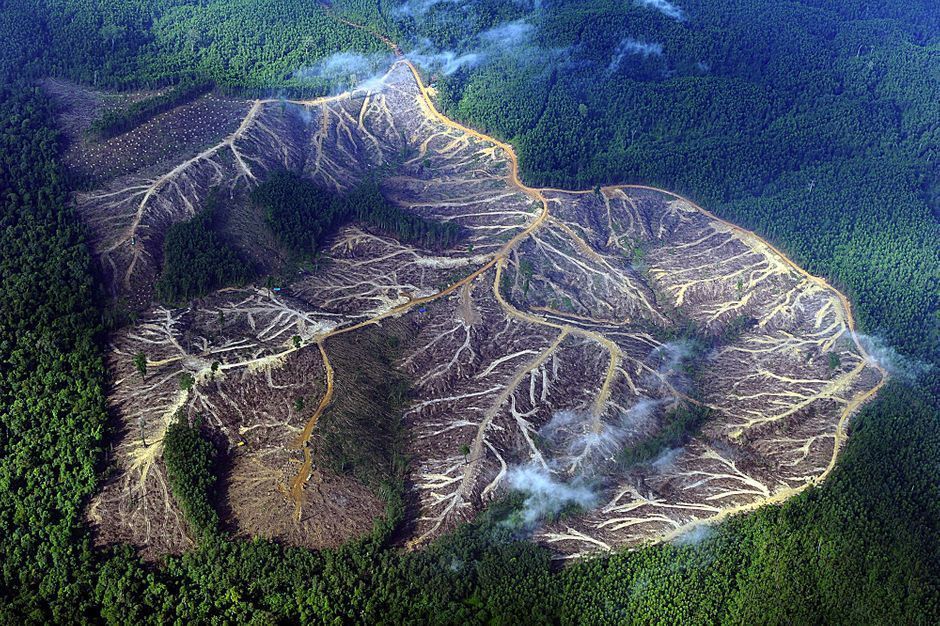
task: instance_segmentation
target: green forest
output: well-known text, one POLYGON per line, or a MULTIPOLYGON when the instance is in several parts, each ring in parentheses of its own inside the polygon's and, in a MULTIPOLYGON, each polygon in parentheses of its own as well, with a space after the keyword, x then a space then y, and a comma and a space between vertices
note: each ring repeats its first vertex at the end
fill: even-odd
POLYGON ((277 241, 295 257, 308 260, 315 257, 325 242, 341 225, 354 220, 382 234, 393 237, 405 243, 435 249, 451 247, 459 240, 461 232, 457 224, 426 219, 395 206, 385 200, 376 181, 367 179, 346 194, 327 191, 297 174, 286 170, 273 172, 252 191, 251 199, 264 213, 266 221, 277 241))
MULTIPOLYGON (((940 225, 940 14, 931 0, 686 0, 678 17, 655 9, 659 2, 473 0, 465 3, 336 0, 331 10, 311 0, 2 0, 0 9, 0 236, 0 623, 540 623, 927 624, 940 622, 940 225), (900 352, 897 376, 853 419, 849 443, 829 479, 785 503, 728 520, 689 541, 649 547, 558 567, 547 552, 504 524, 499 506, 421 552, 395 548, 396 507, 369 537, 334 550, 313 551, 233 538, 219 525, 213 494, 215 451, 198 424, 177 423, 168 435, 170 488, 203 540, 195 550, 146 565, 129 547, 93 548, 83 509, 104 474, 109 425, 105 399, 106 300, 95 278, 84 231, 71 208, 54 109, 35 81, 53 75, 113 88, 170 86, 194 79, 246 94, 295 88, 326 91, 329 84, 303 84, 296 72, 337 51, 385 52, 373 35, 334 20, 334 13, 371 26, 407 46, 461 49, 500 24, 526 19, 533 27, 520 57, 499 48, 486 61, 448 73, 430 69, 447 113, 511 140, 521 155, 524 178, 530 183, 586 187, 599 183, 636 182, 668 187, 767 237, 811 271, 834 280, 852 299, 863 331, 883 337, 900 352), (904 363, 920 362, 920 378, 903 375, 904 363)), ((387 212, 367 185, 362 206, 382 231, 433 243, 460 235, 387 212)), ((300 246, 320 244, 309 234, 300 246)))
POLYGON ((155 285, 158 298, 166 303, 185 303, 202 296, 217 288, 246 283, 254 273, 249 264, 241 258, 231 245, 218 233, 213 224, 222 198, 216 191, 208 197, 205 207, 191 219, 172 225, 167 231, 163 246, 163 270, 155 285))

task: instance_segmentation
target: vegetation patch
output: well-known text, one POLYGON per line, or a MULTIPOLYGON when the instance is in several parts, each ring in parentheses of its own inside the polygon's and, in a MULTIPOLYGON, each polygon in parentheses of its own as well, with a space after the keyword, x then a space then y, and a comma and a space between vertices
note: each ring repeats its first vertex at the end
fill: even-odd
POLYGON ((185 303, 221 287, 241 284, 249 280, 253 273, 248 265, 218 232, 212 227, 221 197, 213 192, 208 198, 205 208, 190 220, 174 224, 168 229, 163 247, 164 261, 162 273, 156 284, 156 295, 164 302, 172 304, 185 303))
POLYGON ((656 434, 643 440, 637 444, 626 447, 617 454, 616 461, 622 468, 629 468, 639 463, 644 463, 655 459, 667 450, 680 447, 689 441, 695 436, 702 425, 708 421, 709 411, 706 407, 694 404, 689 405, 683 404, 668 413, 663 421, 663 425, 656 434))
POLYGON ((432 249, 451 247, 460 240, 461 231, 455 223, 440 223, 408 212, 389 203, 381 194, 378 183, 373 180, 367 180, 346 195, 324 190, 313 182, 287 170, 273 173, 252 192, 252 200, 264 210, 267 222, 278 241, 298 259, 311 260, 316 256, 325 242, 342 225, 350 221, 358 221, 384 235, 391 236, 405 243, 432 249))
POLYGON ((191 424, 185 414, 185 410, 177 412, 174 422, 167 429, 163 442, 163 458, 167 471, 167 477, 174 497, 183 511, 192 530, 198 537, 207 538, 219 532, 219 516, 212 504, 211 495, 217 480, 213 470, 216 452, 212 443, 202 435, 200 418, 191 424))
MULTIPOLYGON (((335 339, 328 344, 333 367, 343 375, 338 377, 334 403, 319 420, 314 436, 314 458, 318 463, 339 474, 351 475, 375 491, 383 490, 400 478, 402 447, 401 419, 409 393, 409 380, 394 369, 394 363, 400 357, 402 344, 413 332, 406 323, 392 323, 381 329, 370 330, 354 337, 348 336, 335 339)), ((315 406, 317 399, 310 399, 305 405, 315 406)))

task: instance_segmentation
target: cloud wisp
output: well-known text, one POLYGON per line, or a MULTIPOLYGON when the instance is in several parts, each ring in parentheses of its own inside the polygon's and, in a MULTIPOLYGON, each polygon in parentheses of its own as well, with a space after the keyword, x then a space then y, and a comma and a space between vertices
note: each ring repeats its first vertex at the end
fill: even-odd
POLYGON ((296 71, 293 77, 304 80, 319 80, 328 84, 334 89, 334 93, 350 88, 365 89, 371 91, 381 89, 388 68, 394 59, 389 53, 365 55, 351 52, 339 52, 325 58, 312 66, 296 71))
POLYGON ((933 365, 900 354, 884 340, 877 336, 855 333, 854 336, 864 349, 870 362, 886 370, 890 375, 908 383, 912 383, 932 370, 933 365))
MULTIPOLYGON (((392 16, 399 17, 406 17, 419 18, 425 15, 429 12, 436 6, 441 4, 460 5, 464 4, 464 0, 410 0, 392 8, 390 12, 392 16)), ((525 9, 536 11, 540 11, 542 6, 541 0, 516 0, 515 3, 525 9)))
POLYGON ((534 460, 511 468, 508 472, 508 483, 511 489, 525 494, 520 518, 525 528, 530 529, 546 518, 551 518, 571 505, 590 509, 599 503, 605 471, 615 462, 617 453, 631 437, 638 437, 648 428, 661 401, 641 398, 628 409, 619 411, 616 419, 598 423, 594 416, 584 412, 568 410, 558 411, 538 432, 540 446, 548 457, 547 461, 534 460))
MULTIPOLYGON (((559 410, 535 433, 539 451, 528 463, 509 469, 509 484, 512 489, 523 493, 525 497, 521 514, 525 526, 530 529, 541 520, 553 517, 572 504, 587 509, 598 504, 607 477, 618 470, 621 450, 642 441, 656 431, 657 417, 667 409, 672 398, 671 390, 690 386, 685 366, 695 355, 697 345, 693 340, 681 339, 660 345, 649 354, 655 371, 643 379, 643 386, 650 388, 661 387, 664 380, 670 381, 663 398, 636 396, 629 405, 611 404, 603 419, 587 411, 559 410)), ((651 464, 656 471, 665 471, 682 454, 682 447, 663 450, 651 464)))
MULTIPOLYGON (((479 34, 455 49, 439 49, 428 39, 422 39, 404 54, 407 58, 426 71, 438 74, 449 75, 462 69, 474 68, 497 59, 511 59, 520 63, 536 60, 547 63, 564 62, 566 57, 564 51, 553 49, 542 49, 535 42, 535 26, 522 19, 500 24, 479 34)), ((347 89, 363 89, 371 91, 380 89, 389 67, 394 61, 394 57, 389 53, 363 54, 351 52, 337 52, 308 67, 295 71, 292 77, 306 81, 320 81, 330 86, 334 94, 347 89)), ((426 2, 420 6, 435 4, 426 2)))
POLYGON ((610 63, 607 69, 608 73, 616 71, 620 68, 626 57, 633 55, 646 59, 653 57, 663 56, 663 45, 655 42, 644 42, 629 37, 621 40, 614 52, 610 63))
POLYGON ((716 532, 713 526, 702 523, 695 526, 683 533, 677 536, 673 541, 674 545, 687 546, 697 546, 715 536, 716 532))
POLYGON ((426 14, 434 7, 439 4, 458 4, 460 0, 410 0, 395 7, 390 11, 393 16, 421 17, 426 14))
POLYGON ((513 48, 522 45, 530 45, 536 28, 532 24, 524 20, 515 20, 513 21, 504 23, 494 27, 480 34, 480 40, 486 44, 502 48, 513 48))
POLYGON ((634 0, 636 4, 653 9, 673 19, 680 21, 685 20, 685 12, 679 7, 666 0, 634 0))
POLYGON ((486 52, 465 52, 461 53, 450 50, 434 50, 431 46, 429 41, 413 50, 406 53, 406 57, 419 66, 428 71, 439 72, 445 75, 449 75, 463 68, 471 68, 480 65, 487 57, 486 52))
POLYGON ((590 509, 598 503, 598 494, 590 481, 582 476, 578 476, 567 482, 537 463, 528 464, 514 467, 509 470, 507 476, 510 487, 514 490, 524 493, 525 497, 521 514, 523 523, 526 528, 532 528, 541 520, 555 516, 565 508, 574 505, 590 509))
POLYGON ((448 75, 463 68, 473 68, 501 57, 509 57, 519 61, 543 56, 534 44, 535 26, 524 20, 516 20, 498 25, 481 33, 454 50, 437 49, 429 39, 423 39, 412 49, 406 52, 406 56, 423 69, 448 75))

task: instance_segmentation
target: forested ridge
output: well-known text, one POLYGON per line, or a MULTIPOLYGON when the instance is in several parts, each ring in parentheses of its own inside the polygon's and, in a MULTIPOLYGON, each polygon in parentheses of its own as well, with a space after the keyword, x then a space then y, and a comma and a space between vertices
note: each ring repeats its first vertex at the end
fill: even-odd
MULTIPOLYGON (((209 532, 198 549, 148 567, 129 549, 92 550, 82 511, 104 469, 106 425, 100 305, 83 233, 70 207, 53 112, 32 81, 50 73, 101 85, 148 86, 175 84, 194 69, 219 84, 250 89, 291 82, 292 71, 338 49, 379 50, 366 34, 336 25, 316 3, 299 0, 162 0, 157 2, 76 0, 5 0, 0 15, 0 224, 0 623, 398 623, 936 623, 940 617, 940 432, 937 364, 937 234, 936 13, 927 2, 686 2, 686 21, 637 13, 630 3, 601 8, 599 3, 556 3, 559 15, 545 19, 546 41, 614 50, 618 42, 599 38, 603 27, 621 36, 632 22, 637 37, 683 40, 711 51, 711 74, 699 75, 698 53, 664 79, 653 58, 587 91, 559 72, 527 75, 505 60, 440 79, 438 87, 451 113, 510 138, 520 147, 526 180, 560 185, 633 180, 674 188, 780 244, 811 270, 836 279, 852 296, 865 330, 881 332, 905 353, 936 365, 913 383, 899 374, 853 420, 852 437, 830 478, 786 503, 732 519, 686 543, 656 546, 555 569, 546 550, 519 539, 497 509, 419 553, 391 548, 392 524, 380 525, 371 537, 339 549, 316 552, 209 532), (683 32, 684 25, 710 21, 727 36, 683 32), (816 60, 797 72, 789 54, 816 60), (773 78, 753 85, 753 74, 773 78)), ((199 429, 182 423, 172 432, 183 458, 202 459, 177 472, 173 492, 206 529, 216 520, 207 498, 211 449, 199 429)), ((522 16, 521 4, 490 1, 467 4, 482 15, 455 26, 442 17, 441 35, 459 41, 470 31, 522 16)), ((334 8, 400 37, 419 36, 423 29, 366 0, 348 0, 334 8)))

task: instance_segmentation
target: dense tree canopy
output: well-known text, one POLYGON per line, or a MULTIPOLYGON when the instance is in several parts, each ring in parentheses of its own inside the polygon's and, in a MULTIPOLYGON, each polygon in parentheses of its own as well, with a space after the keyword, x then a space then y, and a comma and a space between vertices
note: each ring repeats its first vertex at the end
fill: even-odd
POLYGON ((25 605, 7 608, 4 622, 28 613, 33 605, 55 598, 57 619, 67 619, 71 607, 81 606, 83 599, 76 581, 90 556, 88 537, 80 528, 84 501, 94 490, 106 416, 102 386, 104 370, 95 338, 101 321, 95 306, 89 256, 71 210, 57 161, 58 139, 47 100, 26 85, 12 92, 0 88, 0 324, 0 567, 0 605, 9 605, 18 593, 25 605))
MULTIPOLYGON (((940 617, 940 448, 937 292, 938 13, 929 0, 803 0, 799 2, 686 0, 680 21, 638 2, 539 2, 538 40, 571 53, 568 65, 531 67, 504 57, 442 78, 438 86, 450 112, 516 141, 528 180, 563 185, 632 180, 675 188, 774 239, 812 270, 834 278, 849 290, 865 329, 882 332, 904 352, 935 364, 914 383, 898 376, 853 419, 852 437, 828 481, 779 506, 769 506, 678 542, 612 555, 558 569, 547 551, 523 540, 500 507, 421 552, 394 549, 395 511, 368 538, 332 551, 289 549, 269 541, 234 539, 220 530, 185 555, 146 567, 130 549, 92 550, 82 508, 106 465, 100 304, 82 231, 69 207, 53 112, 33 80, 54 73, 97 85, 176 85, 185 75, 251 91, 296 85, 293 72, 339 49, 382 50, 369 33, 341 25, 317 2, 302 0, 7 0, 0 11, 0 349, 0 621, 5 623, 394 622, 451 623, 936 623, 940 617), (663 58, 608 69, 624 34, 663 44, 663 58)), ((453 2, 409 3, 433 8, 430 18, 365 0, 336 0, 334 9, 396 36, 448 46, 504 20, 521 18, 534 3, 485 1, 467 3, 458 24, 447 14, 453 2)), ((211 528, 219 517, 212 507, 211 446, 191 424, 178 424, 167 434, 173 494, 198 527, 211 528)), ((350 195, 357 218, 422 245, 451 243, 455 233, 404 216, 380 201, 373 185, 350 195)), ((309 233, 297 245, 320 245, 309 233)))
POLYGON ((167 429, 163 439, 163 459, 167 469, 167 477, 174 496, 182 509, 194 533, 199 537, 210 537, 219 531, 219 517, 212 505, 213 488, 216 482, 214 467, 215 448, 201 433, 199 421, 193 424, 189 423, 184 413, 181 410, 167 429))
POLYGON ((168 229, 163 246, 164 255, 162 272, 156 284, 157 296, 166 303, 185 303, 220 287, 240 284, 246 282, 252 273, 249 266, 213 227, 218 204, 222 201, 217 193, 213 193, 200 213, 189 220, 175 224, 168 229))
POLYGON ((393 205, 384 199, 375 180, 367 180, 348 193, 342 194, 325 190, 297 174, 284 170, 272 174, 252 191, 252 200, 264 211, 267 222, 277 240, 293 254, 309 258, 315 256, 328 237, 332 236, 340 225, 355 220, 377 231, 410 244, 431 248, 446 248, 456 243, 462 232, 455 223, 442 223, 427 219, 393 205))

